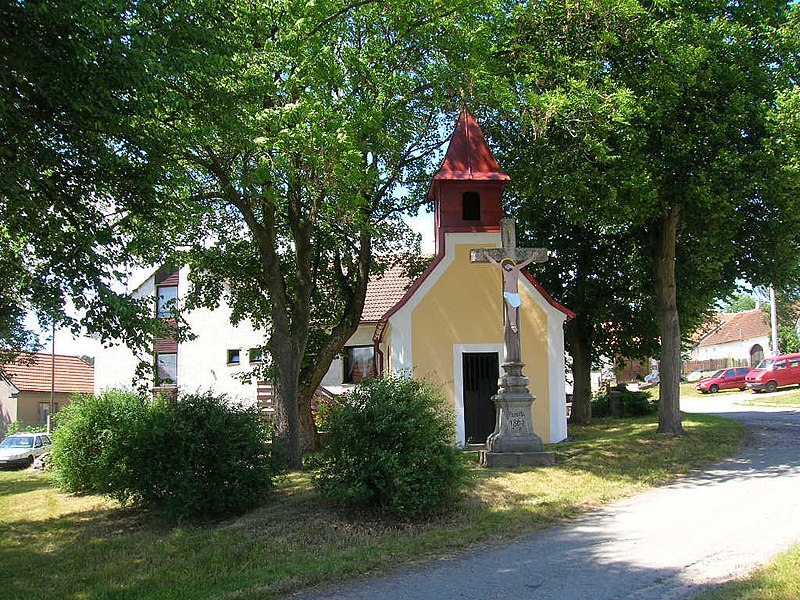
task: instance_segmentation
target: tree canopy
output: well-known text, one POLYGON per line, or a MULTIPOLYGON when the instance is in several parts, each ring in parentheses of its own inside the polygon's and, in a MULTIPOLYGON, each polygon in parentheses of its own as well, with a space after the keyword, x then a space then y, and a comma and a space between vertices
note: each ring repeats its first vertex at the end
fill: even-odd
POLYGON ((78 331, 82 327, 105 338, 123 338, 133 345, 158 324, 141 304, 118 292, 113 284, 119 276, 119 266, 130 262, 132 240, 143 250, 153 241, 147 234, 159 228, 153 187, 157 173, 148 159, 148 148, 136 143, 131 115, 139 111, 137 96, 148 86, 145 59, 130 46, 131 29, 126 14, 134 5, 116 2, 40 2, 3 3, 0 9, 3 32, 0 36, 0 348, 9 351, 36 347, 36 335, 24 326, 25 314, 32 311, 44 323, 56 322, 78 331), (69 301, 82 313, 80 322, 63 311, 69 301))
MULTIPOLYGON (((498 38, 496 57, 500 79, 508 66, 503 121, 515 124, 502 143, 506 156, 519 157, 509 169, 532 221, 556 208, 566 220, 550 238, 557 255, 595 255, 587 277, 575 266, 542 271, 547 286, 567 281, 590 316, 589 341, 619 336, 622 329, 606 321, 615 318, 607 309, 616 303, 625 315, 649 297, 657 315, 661 365, 660 431, 681 433, 678 402, 682 332, 693 331, 715 298, 730 292, 743 274, 769 279, 786 279, 797 267, 797 194, 796 157, 788 109, 796 99, 796 38, 786 33, 794 7, 784 2, 729 3, 720 1, 656 3, 620 0, 579 3, 513 5, 509 15, 516 27, 504 27, 498 38), (619 280, 630 282, 636 288, 619 290, 619 280)), ((636 328, 642 347, 647 348, 649 326, 636 328)), ((542 230, 532 225, 531 234, 542 235, 542 230)))

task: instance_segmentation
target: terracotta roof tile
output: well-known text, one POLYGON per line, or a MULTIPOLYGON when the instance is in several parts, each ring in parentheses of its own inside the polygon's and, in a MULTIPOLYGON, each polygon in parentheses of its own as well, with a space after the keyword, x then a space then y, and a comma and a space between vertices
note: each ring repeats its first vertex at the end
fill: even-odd
POLYGON ((727 314, 723 313, 717 315, 718 325, 708 333, 699 341, 698 346, 704 347, 718 345, 742 340, 771 335, 770 326, 764 313, 759 309, 755 309, 738 313, 727 314))
MULTIPOLYGON (((44 391, 49 392, 51 388, 52 364, 52 355, 45 353, 24 355, 33 358, 32 364, 26 364, 24 357, 14 363, 4 364, 0 368, 5 376, 21 391, 44 391)), ((79 357, 55 354, 55 391, 70 393, 94 393, 94 367, 79 357)))
POLYGON ((362 322, 377 322, 402 298, 412 282, 406 274, 406 270, 402 265, 397 265, 386 270, 383 275, 370 281, 367 288, 365 304, 361 319, 362 322))

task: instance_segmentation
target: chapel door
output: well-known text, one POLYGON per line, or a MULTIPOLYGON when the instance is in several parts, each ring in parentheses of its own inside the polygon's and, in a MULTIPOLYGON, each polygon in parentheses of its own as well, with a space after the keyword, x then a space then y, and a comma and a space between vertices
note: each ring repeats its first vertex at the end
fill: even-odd
POLYGON ((498 391, 499 365, 499 356, 497 352, 462 353, 463 381, 463 397, 465 424, 465 437, 467 443, 483 443, 495 428, 495 406, 491 399, 498 391))

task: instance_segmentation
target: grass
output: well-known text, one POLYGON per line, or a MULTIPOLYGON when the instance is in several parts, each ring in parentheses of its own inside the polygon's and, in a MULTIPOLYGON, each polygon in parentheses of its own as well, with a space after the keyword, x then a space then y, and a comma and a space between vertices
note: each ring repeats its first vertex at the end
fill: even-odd
POLYGON ((245 515, 213 524, 166 527, 150 515, 124 509, 98 496, 66 496, 53 487, 49 475, 26 472, 0 472, 0 594, 4 598, 214 598, 231 599, 279 597, 314 585, 349 579, 365 573, 385 571, 395 565, 442 556, 478 544, 498 543, 575 516, 587 509, 667 481, 732 453, 744 431, 738 423, 703 415, 685 415, 686 437, 679 438, 657 435, 655 418, 603 421, 589 427, 571 428, 571 441, 551 447, 558 459, 555 467, 508 470, 475 468, 472 483, 460 503, 420 521, 385 521, 368 514, 357 514, 326 505, 312 488, 309 473, 294 473, 284 479, 264 506, 245 515))
MULTIPOLYGON (((751 391, 743 392, 739 390, 725 390, 721 391, 716 394, 703 394, 695 389, 696 382, 683 382, 680 386, 680 394, 682 398, 704 398, 710 400, 717 398, 724 398, 729 395, 738 394, 744 394, 743 399, 737 399, 738 404, 758 406, 800 406, 800 387, 793 387, 779 388, 775 393, 762 393, 756 394, 751 391)), ((654 398, 658 398, 659 394, 659 387, 656 386, 647 390, 654 398)))
POLYGON ((779 388, 779 390, 770 394, 769 393, 755 394, 740 403, 742 404, 759 406, 800 406, 800 388, 793 387, 791 388, 779 388))
POLYGON ((747 578, 704 593, 698 596, 696 600, 795 600, 800 597, 800 545, 797 545, 768 564, 757 570, 747 578))

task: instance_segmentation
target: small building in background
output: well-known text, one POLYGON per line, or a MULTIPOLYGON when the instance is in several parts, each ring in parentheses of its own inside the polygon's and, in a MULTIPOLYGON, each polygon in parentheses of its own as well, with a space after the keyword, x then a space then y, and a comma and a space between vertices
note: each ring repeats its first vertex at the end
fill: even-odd
POLYGON ((684 364, 684 373, 702 369, 717 369, 738 366, 747 366, 754 367, 764 358, 773 355, 771 344, 771 331, 768 317, 760 308, 736 313, 719 313, 704 331, 695 337, 695 344, 691 352, 690 360, 684 364))
POLYGON ((94 393, 94 367, 80 357, 45 353, 30 354, 25 352, 13 363, 3 364, 0 368, 0 432, 4 433, 10 423, 18 422, 24 425, 45 425, 51 409, 51 389, 54 412, 69 403, 71 394, 82 393, 94 393), (55 369, 53 372, 53 359, 55 359, 55 369))

